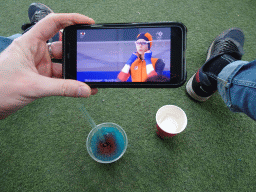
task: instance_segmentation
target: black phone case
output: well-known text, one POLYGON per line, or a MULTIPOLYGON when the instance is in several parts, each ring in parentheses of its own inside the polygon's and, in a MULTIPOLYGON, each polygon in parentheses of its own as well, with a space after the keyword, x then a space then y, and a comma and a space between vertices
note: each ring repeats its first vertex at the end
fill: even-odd
MULTIPOLYGON (((185 25, 183 23, 177 22, 169 22, 165 21, 167 22, 162 22, 140 23, 107 23, 103 24, 85 25, 76 25, 70 26, 64 29, 63 36, 63 75, 64 79, 76 79, 74 75, 67 75, 67 70, 69 70, 70 69, 66 67, 66 64, 70 58, 69 52, 67 55, 67 51, 71 50, 70 49, 70 47, 67 47, 67 43, 65 41, 68 37, 66 33, 69 30, 80 29, 85 26, 92 29, 93 28, 97 29, 99 28, 103 29, 112 28, 116 29, 120 28, 135 27, 144 27, 159 26, 163 27, 173 25, 171 26, 179 27, 182 31, 183 44, 181 45, 182 47, 182 64, 180 73, 178 75, 182 76, 182 77, 179 81, 170 83, 171 84, 155 82, 154 83, 136 82, 113 82, 105 83, 85 82, 92 88, 177 88, 183 85, 186 81, 187 77, 186 64, 186 60, 185 56, 186 48, 187 29, 185 25)), ((176 75, 178 74, 173 74, 176 75)))

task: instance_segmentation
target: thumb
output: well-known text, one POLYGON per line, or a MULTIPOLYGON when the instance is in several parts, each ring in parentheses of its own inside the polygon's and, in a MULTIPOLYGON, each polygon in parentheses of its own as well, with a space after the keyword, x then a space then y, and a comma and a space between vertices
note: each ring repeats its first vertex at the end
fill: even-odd
POLYGON ((37 91, 38 89, 37 95, 38 97, 57 96, 76 97, 89 97, 91 94, 91 88, 86 84, 82 82, 74 80, 70 80, 62 79, 52 78, 41 76, 38 78, 39 82, 37 91))

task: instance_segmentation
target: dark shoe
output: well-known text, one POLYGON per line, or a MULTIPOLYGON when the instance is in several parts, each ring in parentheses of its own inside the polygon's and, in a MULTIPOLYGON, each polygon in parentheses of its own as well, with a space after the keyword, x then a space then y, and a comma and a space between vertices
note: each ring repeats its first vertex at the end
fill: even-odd
POLYGON ((28 11, 28 16, 30 20, 31 23, 36 23, 51 13, 54 13, 53 10, 52 10, 47 6, 41 3, 32 3, 29 8, 28 11))
POLYGON ((39 21, 51 13, 54 13, 49 7, 41 3, 32 3, 29 7, 28 11, 28 15, 30 22, 29 24, 23 24, 21 28, 25 31, 29 28, 30 28, 34 25, 39 21))
POLYGON ((242 56, 244 53, 243 49, 244 41, 244 35, 241 29, 237 28, 232 28, 225 31, 215 38, 209 48, 205 64, 191 77, 186 86, 186 90, 189 95, 194 99, 202 102, 208 100, 217 90, 217 73, 212 73, 213 70, 209 70, 210 68, 220 72, 226 65, 233 62, 237 60, 241 60, 242 56), (221 60, 227 63, 225 65, 221 64, 221 60))

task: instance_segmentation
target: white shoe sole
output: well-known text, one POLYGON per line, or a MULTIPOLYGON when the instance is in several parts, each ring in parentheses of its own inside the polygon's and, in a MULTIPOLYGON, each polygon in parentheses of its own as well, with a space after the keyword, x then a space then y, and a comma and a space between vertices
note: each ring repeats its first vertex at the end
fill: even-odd
MULTIPOLYGON (((196 72, 190 79, 187 84, 186 86, 186 90, 189 95, 194 99, 198 101, 203 102, 209 99, 212 95, 208 97, 202 97, 197 95, 192 88, 192 85, 193 79, 196 74, 196 72)), ((208 47, 208 51, 207 55, 206 60, 205 62, 210 59, 211 53, 214 43, 217 38, 218 37, 222 37, 226 35, 229 31, 230 30, 227 30, 225 31, 214 39, 211 44, 209 48, 208 47)), ((231 28, 234 29, 238 30, 242 32, 242 30, 238 28, 231 28)))
POLYGON ((197 95, 194 91, 192 87, 192 83, 193 79, 196 74, 196 72, 189 80, 186 86, 186 90, 189 95, 194 99, 198 101, 203 102, 209 99, 211 96, 207 97, 202 97, 197 95))
MULTIPOLYGON (((201 102, 204 102, 209 99, 212 95, 208 97, 202 97, 197 95, 192 88, 192 85, 193 79, 196 74, 196 72, 189 80, 186 86, 186 90, 189 95, 194 99, 201 102)), ((207 57, 205 62, 210 58, 210 54, 214 43, 214 41, 213 41, 208 49, 207 57)))

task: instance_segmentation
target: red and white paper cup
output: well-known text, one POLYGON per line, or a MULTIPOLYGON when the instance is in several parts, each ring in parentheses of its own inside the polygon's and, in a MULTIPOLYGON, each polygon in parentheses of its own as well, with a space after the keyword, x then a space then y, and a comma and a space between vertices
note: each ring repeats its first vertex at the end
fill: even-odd
POLYGON ((167 105, 163 106, 157 111, 156 116, 156 120, 157 134, 159 137, 164 139, 166 137, 172 137, 179 133, 181 133, 186 128, 187 124, 187 117, 184 111, 180 108, 174 105, 167 105))

